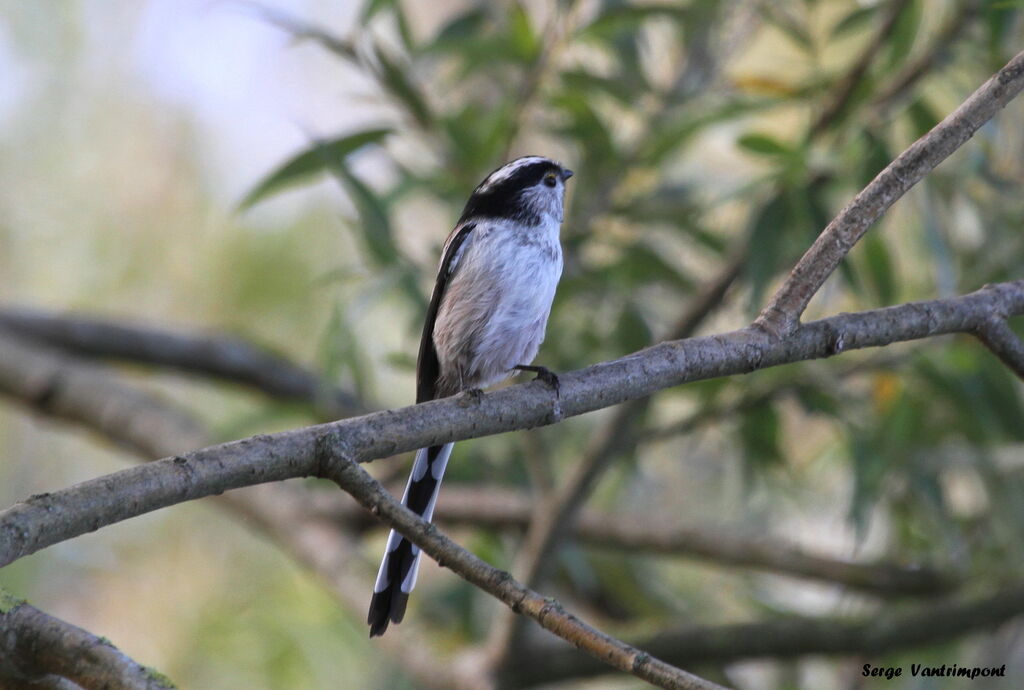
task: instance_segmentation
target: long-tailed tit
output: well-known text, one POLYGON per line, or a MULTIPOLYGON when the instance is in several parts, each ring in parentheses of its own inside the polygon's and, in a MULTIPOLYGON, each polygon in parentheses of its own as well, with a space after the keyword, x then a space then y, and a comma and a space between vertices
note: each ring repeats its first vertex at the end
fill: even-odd
MULTIPOLYGON (((417 403, 486 387, 510 377, 516 370, 537 371, 557 386, 557 381, 542 367, 529 367, 543 339, 552 301, 563 266, 559 239, 565 184, 573 172, 545 157, 532 156, 517 159, 492 172, 472 193, 459 220, 446 241, 423 331, 417 365, 417 403)), ((390 623, 402 621, 409 596, 416 582, 420 550, 400 534, 391 530, 368 612, 371 637, 383 634, 390 623)), ((454 443, 418 450, 402 503, 429 522, 433 512, 445 468, 454 443)))

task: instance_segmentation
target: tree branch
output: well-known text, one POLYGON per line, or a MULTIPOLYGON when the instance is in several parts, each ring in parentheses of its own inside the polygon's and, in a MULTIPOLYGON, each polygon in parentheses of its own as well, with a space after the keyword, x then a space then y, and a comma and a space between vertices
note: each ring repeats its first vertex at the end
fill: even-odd
POLYGON ((94 479, 60 491, 31 498, 0 513, 0 566, 48 546, 115 522, 167 506, 244 486, 302 476, 325 476, 337 456, 323 452, 324 441, 329 439, 334 449, 347 448, 346 457, 361 462, 442 443, 544 425, 648 395, 659 390, 687 382, 733 375, 788 363, 831 356, 841 352, 951 333, 973 333, 991 314, 1024 315, 1024 280, 991 285, 968 295, 836 316, 803 325, 786 340, 772 338, 752 327, 724 334, 662 343, 630 355, 560 375, 561 392, 558 397, 542 382, 528 382, 481 396, 478 400, 461 396, 213 446, 94 479))
POLYGON ((800 317, 813 297, 849 251, 875 221, 897 200, 928 172, 956 150, 1024 88, 1024 51, 1016 56, 976 91, 957 109, 900 155, 872 180, 829 224, 802 258, 759 316, 755 324, 776 336, 786 336, 798 327, 800 317))
MULTIPOLYGON (((149 459, 209 444, 206 429, 191 415, 174 404, 127 383, 118 372, 0 331, 0 392, 50 416, 77 423, 149 459)), ((217 502, 246 519, 245 526, 257 529, 317 574, 326 585, 349 609, 363 611, 366 581, 352 582, 339 576, 339 566, 353 558, 349 545, 350 537, 314 509, 316 493, 280 484, 267 484, 234 491, 216 498, 217 502)), ((425 635, 415 636, 405 627, 384 643, 388 651, 419 684, 441 688, 474 687, 472 680, 451 672, 424 641, 425 635)), ((360 516, 365 512, 337 492, 329 492, 330 503, 347 506, 350 518, 356 511, 360 516)))
POLYGON ((9 687, 6 683, 11 682, 33 688, 38 680, 66 679, 87 690, 156 690, 176 687, 166 677, 132 660, 107 641, 73 625, 51 616, 22 601, 17 600, 0 590, 0 686, 9 687))
POLYGON ((451 569, 469 582, 502 601, 513 610, 533 619, 545 628, 604 663, 663 688, 713 690, 721 687, 673 667, 590 626, 564 610, 558 602, 545 598, 515 581, 510 575, 489 565, 444 536, 433 525, 403 506, 352 459, 348 445, 343 440, 339 448, 331 448, 325 443, 325 451, 336 459, 326 469, 326 475, 357 500, 362 505, 406 536, 440 564, 451 569))
POLYGON ((316 374, 243 340, 224 336, 188 334, 146 326, 66 315, 59 316, 25 308, 0 308, 0 327, 25 337, 87 356, 144 363, 207 376, 253 388, 278 398, 293 399, 320 405, 334 418, 364 413, 366 409, 350 394, 331 386, 316 374))
MULTIPOLYGON (((756 658, 793 658, 810 655, 880 655, 954 639, 970 632, 993 628, 1024 614, 1024 583, 1016 582, 993 594, 971 599, 930 602, 907 611, 876 614, 858 621, 839 618, 797 619, 777 621, 715 626, 691 626, 657 634, 636 644, 673 664, 690 666, 727 663, 756 658)), ((523 658, 530 662, 516 665, 517 674, 514 680, 520 688, 607 673, 607 668, 569 649, 548 644, 525 650, 523 658)))
POLYGON ((1024 380, 1024 343, 1009 326, 1004 318, 997 315, 993 315, 979 326, 975 336, 990 350, 1012 371, 1020 378, 1024 380))

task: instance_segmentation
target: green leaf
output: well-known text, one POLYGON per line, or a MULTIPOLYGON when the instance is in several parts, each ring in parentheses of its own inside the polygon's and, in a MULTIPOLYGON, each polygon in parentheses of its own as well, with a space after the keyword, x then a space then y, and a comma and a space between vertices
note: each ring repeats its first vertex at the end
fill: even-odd
POLYGON ((787 155, 793 152, 793 149, 780 142, 767 134, 759 133, 749 133, 741 136, 737 141, 738 146, 753 153, 772 156, 787 155))
POLYGON ((375 53, 378 70, 378 76, 382 84, 390 95, 400 104, 404 106, 414 121, 422 128, 428 129, 432 126, 434 119, 431 109, 423 96, 409 77, 410 70, 408 65, 403 66, 398 64, 397 60, 382 46, 378 44, 375 48, 375 53))
POLYGON ((377 194, 356 175, 351 171, 344 159, 335 159, 331 165, 331 169, 345 188, 356 207, 360 219, 359 226, 362 231, 366 246, 371 254, 380 264, 385 266, 394 264, 398 256, 393 240, 392 231, 388 210, 377 194))
POLYGON ((801 23, 797 18, 791 15, 784 9, 780 9, 773 5, 762 5, 762 17, 770 24, 776 28, 794 44, 805 52, 810 53, 815 49, 811 35, 806 26, 801 23))
POLYGON ((900 66, 909 56, 920 29, 923 11, 921 2, 917 0, 911 0, 907 7, 903 9, 896 21, 890 38, 886 45, 888 52, 888 56, 885 62, 885 69, 891 70, 900 66))
POLYGON ((888 248, 882 235, 876 232, 872 232, 863 240, 865 260, 871 283, 880 303, 884 305, 895 304, 897 297, 897 285, 888 248))
POLYGON ((638 305, 632 302, 628 302, 621 311, 616 329, 617 343, 625 351, 635 351, 650 345, 653 339, 653 334, 638 305))
POLYGON ((830 38, 835 39, 843 37, 847 34, 855 31, 867 24, 877 11, 879 5, 869 5, 862 7, 858 7, 849 13, 833 27, 830 34, 830 38))
POLYGON ((759 309, 765 289, 776 272, 782 253, 782 239, 786 231, 785 225, 790 221, 790 213, 787 201, 784 195, 780 194, 766 204, 754 218, 750 231, 750 258, 747 264, 747 271, 751 286, 750 304, 752 310, 759 309))
POLYGON ((678 21, 684 19, 690 11, 687 7, 673 4, 646 4, 642 5, 624 4, 618 4, 597 15, 593 21, 579 30, 578 35, 583 36, 606 36, 623 31, 635 32, 639 25, 649 19, 657 17, 664 17, 678 21))
POLYGON ((353 63, 358 60, 354 42, 349 39, 340 37, 332 33, 323 27, 303 20, 284 12, 272 8, 256 5, 254 9, 267 22, 290 34, 295 41, 312 41, 339 57, 353 63))
POLYGON ((596 93, 603 93, 612 97, 621 103, 631 105, 635 102, 636 97, 639 92, 637 84, 631 80, 622 78, 618 76, 607 77, 596 75, 582 69, 565 70, 559 75, 563 86, 566 90, 579 92, 582 97, 589 94, 591 98, 596 93))
POLYGON ((518 2, 512 4, 509 11, 509 35, 514 52, 521 62, 528 63, 536 59, 540 52, 541 44, 539 36, 535 33, 530 21, 530 17, 522 5, 518 2))
POLYGON ((417 49, 416 43, 413 36, 412 30, 407 17, 400 3, 396 2, 394 11, 395 13, 395 19, 399 35, 401 37, 404 48, 411 53, 414 53, 417 49))
POLYGON ((810 413, 817 413, 837 417, 842 409, 839 401, 829 388, 815 385, 798 385, 795 391, 796 398, 805 412, 810 413))
POLYGON ((779 418, 771 402, 765 402, 752 407, 741 416, 739 434, 746 456, 747 464, 753 468, 779 464, 784 459, 779 447, 780 425, 779 418))
POLYGON ((602 270, 609 280, 621 281, 624 288, 634 288, 655 283, 659 283, 688 291, 694 288, 693 281, 678 267, 671 264, 662 253, 642 243, 636 243, 626 249, 618 262, 602 270))
POLYGON ((1024 440, 1024 402, 1021 397, 1021 390, 1012 377, 1007 375, 1005 367, 1002 363, 982 352, 981 357, 988 357, 980 363, 979 376, 982 391, 981 397, 989 403, 992 420, 999 426, 1001 431, 1007 438, 1017 441, 1024 440))
POLYGON ((569 123, 562 128, 562 132, 587 143, 586 152, 590 159, 596 162, 602 161, 606 162, 615 160, 618 156, 610 132, 585 96, 578 94, 564 93, 555 98, 555 104, 565 112, 569 119, 569 123))
POLYGON ((658 164, 675 152, 680 147, 693 140, 696 134, 708 127, 719 126, 728 121, 770 107, 776 103, 775 99, 743 98, 731 100, 718 107, 711 106, 707 109, 692 115, 688 112, 683 116, 677 117, 647 135, 637 157, 651 164, 658 164))
POLYGON ((360 339, 355 336, 359 332, 346 309, 340 302, 336 302, 331 313, 331 317, 323 334, 319 346, 319 361, 325 380, 332 381, 340 380, 342 374, 347 372, 351 378, 356 396, 360 399, 367 399, 372 387, 372 368, 369 360, 360 343, 360 339))
POLYGON ((305 151, 292 157, 254 187, 238 205, 239 210, 244 210, 267 197, 278 192, 282 189, 305 181, 312 176, 329 168, 333 161, 342 159, 366 145, 379 142, 391 131, 387 129, 375 129, 316 143, 305 151))
POLYGON ((922 136, 933 128, 939 121, 937 114, 925 100, 922 98, 914 101, 907 109, 907 113, 914 127, 914 136, 918 137, 922 136))
POLYGON ((430 50, 443 50, 455 47, 466 41, 479 37, 484 26, 488 20, 488 14, 480 7, 474 7, 464 12, 458 14, 440 29, 429 47, 430 50))
POLYGON ((388 7, 393 7, 397 4, 397 0, 368 0, 361 14, 360 21, 364 24, 370 20, 380 11, 388 7))
POLYGON ((865 129, 862 133, 866 146, 866 150, 861 167, 860 178, 860 186, 865 186, 891 162, 892 158, 885 141, 877 135, 870 129, 865 129))

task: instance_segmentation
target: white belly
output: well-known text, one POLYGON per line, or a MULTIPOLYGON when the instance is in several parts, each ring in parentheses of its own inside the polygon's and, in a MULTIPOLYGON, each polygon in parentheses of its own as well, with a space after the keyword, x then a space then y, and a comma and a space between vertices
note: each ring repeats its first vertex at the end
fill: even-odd
POLYGON ((562 266, 557 223, 553 228, 540 227, 525 237, 521 228, 503 224, 495 224, 474 230, 475 237, 462 255, 437 315, 434 331, 434 339, 441 370, 439 393, 445 395, 470 388, 486 387, 506 378, 516 364, 530 364, 543 340, 547 321, 562 266))

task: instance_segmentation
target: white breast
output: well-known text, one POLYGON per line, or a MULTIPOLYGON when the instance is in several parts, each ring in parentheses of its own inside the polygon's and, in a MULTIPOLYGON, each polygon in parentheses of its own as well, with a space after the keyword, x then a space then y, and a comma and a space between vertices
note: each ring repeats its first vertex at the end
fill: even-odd
POLYGON ((506 221, 484 221, 475 228, 460 257, 458 266, 439 309, 434 330, 434 339, 441 370, 439 393, 450 394, 458 390, 488 386, 508 376, 513 366, 532 362, 543 339, 547 321, 555 291, 562 269, 561 249, 558 240, 559 223, 552 220, 535 226, 524 226, 506 221))

